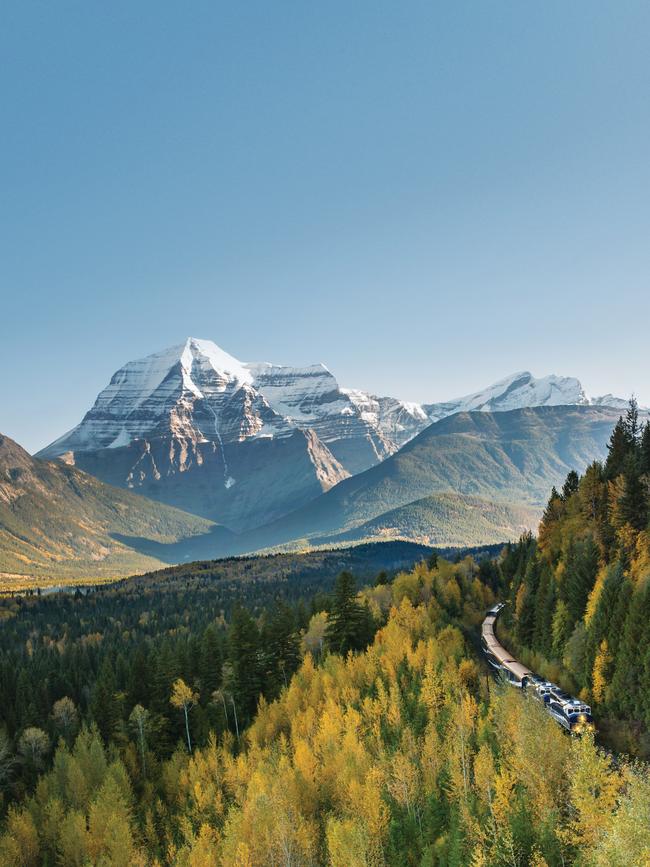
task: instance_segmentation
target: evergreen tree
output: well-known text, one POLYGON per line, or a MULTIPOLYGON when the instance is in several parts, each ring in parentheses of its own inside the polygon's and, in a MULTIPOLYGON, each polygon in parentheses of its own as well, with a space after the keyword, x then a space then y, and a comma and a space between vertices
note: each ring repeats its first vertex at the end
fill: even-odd
POLYGON ((201 698, 203 704, 209 702, 213 693, 221 687, 222 677, 223 657, 221 647, 221 643, 218 632, 215 626, 211 624, 205 630, 200 641, 198 665, 198 671, 201 688, 201 698))
POLYGON ((532 646, 541 650, 545 655, 550 656, 552 652, 552 631, 553 615, 557 599, 556 584, 551 570, 547 563, 542 563, 540 583, 537 595, 537 603, 535 617, 535 626, 532 646))
POLYGON ((650 615, 650 583, 638 590, 633 594, 625 624, 621 641, 614 659, 614 673, 612 679, 610 692, 612 705, 622 716, 632 719, 639 719, 641 715, 640 694, 644 661, 640 653, 640 648, 644 646, 650 615))
POLYGON ((602 587, 595 610, 588 626, 587 645, 585 656, 585 670, 582 675, 586 680, 592 675, 594 663, 599 647, 603 641, 607 642, 610 629, 610 624, 617 605, 619 595, 623 582, 623 571, 618 564, 609 568, 602 587))
POLYGON ((263 664, 259 630, 255 621, 247 610, 238 605, 233 612, 231 625, 228 634, 229 660, 232 666, 232 688, 239 718, 239 725, 251 719, 255 712, 259 696, 262 690, 263 664))
POLYGON ((564 501, 568 501, 572 495, 578 491, 579 483, 579 478, 578 474, 575 470, 571 470, 568 474, 563 486, 562 493, 562 498, 564 501))
POLYGON ((566 556, 566 568, 563 587, 563 596, 573 623, 579 621, 584 614, 588 598, 595 582, 599 566, 599 550, 591 536, 584 540, 572 543, 566 556))
POLYGON ((629 578, 624 575, 624 570, 622 564, 619 564, 617 568, 619 568, 622 576, 615 606, 611 614, 607 627, 606 637, 610 651, 614 657, 616 656, 630 608, 633 594, 633 586, 629 578))
POLYGON ((630 437, 630 426, 621 416, 615 426, 610 438, 608 445, 608 454, 604 468, 604 472, 605 478, 609 481, 613 480, 623 473, 626 459, 630 452, 634 450, 634 442, 630 437))
POLYGON ((113 668, 108 657, 105 657, 92 693, 90 708, 92 716, 105 743, 109 743, 117 728, 120 717, 120 707, 116 692, 116 682, 113 668))
POLYGON ((517 638, 522 645, 530 647, 532 644, 535 626, 535 617, 537 605, 537 592, 539 583, 540 565, 538 559, 534 559, 529 562, 526 572, 523 586, 518 593, 517 600, 517 638))
POLYGON ((350 572, 344 571, 339 574, 336 580, 334 589, 331 609, 328 616, 328 622, 325 638, 329 651, 346 655, 349 650, 360 650, 366 646, 370 638, 369 633, 368 611, 356 600, 356 587, 355 580, 350 572))
POLYGON ((640 473, 643 475, 650 475, 650 420, 644 426, 640 444, 640 473))
POLYGON ((629 453, 624 464, 624 491, 619 501, 619 509, 621 520, 630 525, 634 530, 640 531, 646 528, 648 521, 648 493, 640 472, 640 461, 635 454, 629 453))
POLYGON ((631 446, 637 446, 640 433, 640 429, 638 415, 638 402, 633 395, 629 400, 629 404, 624 423, 625 431, 629 442, 631 446))
POLYGON ((277 602, 265 627, 263 635, 267 661, 267 680, 265 684, 265 694, 269 697, 275 697, 280 691, 283 686, 287 686, 291 676, 298 668, 301 662, 300 643, 300 637, 295 625, 294 616, 290 607, 282 602, 277 602))

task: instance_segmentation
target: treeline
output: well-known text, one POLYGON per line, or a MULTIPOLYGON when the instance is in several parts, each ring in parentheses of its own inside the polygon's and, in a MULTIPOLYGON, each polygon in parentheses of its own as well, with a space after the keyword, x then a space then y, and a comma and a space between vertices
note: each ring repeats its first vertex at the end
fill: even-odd
POLYGON ((516 546, 509 546, 501 565, 512 603, 503 621, 511 627, 508 639, 532 667, 594 704, 596 716, 607 729, 607 719, 629 723, 610 727, 612 738, 625 731, 625 738, 616 744, 620 749, 648 756, 650 750, 650 645, 648 626, 650 617, 650 422, 640 426, 637 405, 633 400, 626 415, 619 420, 611 436, 605 463, 594 462, 581 477, 572 471, 560 492, 553 490, 540 526, 538 541, 526 537, 516 546))
MULTIPOLYGON (((238 739, 230 730, 210 735, 206 744, 198 748, 181 737, 171 757, 160 759, 146 735, 147 717, 138 712, 120 736, 106 743, 95 727, 83 726, 76 738, 60 739, 51 766, 21 803, 10 808, 0 840, 0 863, 25 867, 47 864, 171 865, 253 867, 273 865, 352 867, 403 865, 462 867, 588 864, 597 866, 646 864, 650 853, 650 831, 647 821, 650 785, 645 767, 612 762, 587 738, 571 741, 535 702, 527 703, 517 691, 489 684, 465 642, 496 597, 480 576, 498 581, 498 570, 466 560, 455 564, 433 558, 386 585, 384 577, 355 596, 350 576, 339 577, 329 616, 322 610, 311 615, 309 627, 323 626, 324 653, 307 651, 275 701, 260 700, 255 717, 238 739), (367 640, 368 611, 375 622, 384 621, 366 650, 353 650, 367 640)), ((191 684, 174 682, 169 700, 181 719, 196 712, 191 684)))

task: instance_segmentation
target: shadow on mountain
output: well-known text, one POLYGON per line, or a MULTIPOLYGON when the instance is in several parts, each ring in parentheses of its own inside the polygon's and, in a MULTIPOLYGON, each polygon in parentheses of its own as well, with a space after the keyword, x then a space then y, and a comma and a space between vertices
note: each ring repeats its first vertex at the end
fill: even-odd
POLYGON ((205 559, 213 559, 235 553, 240 546, 237 535, 223 526, 216 526, 208 533, 189 537, 176 542, 166 543, 158 542, 149 538, 112 533, 111 538, 140 554, 156 558, 165 563, 174 564, 205 559))

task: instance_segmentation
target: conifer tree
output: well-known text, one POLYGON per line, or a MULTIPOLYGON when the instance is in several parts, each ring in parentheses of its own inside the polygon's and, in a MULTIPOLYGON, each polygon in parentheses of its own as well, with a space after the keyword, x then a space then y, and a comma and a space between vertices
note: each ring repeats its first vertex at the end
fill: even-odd
POLYGON ((337 576, 333 593, 332 605, 328 617, 328 621, 325 639, 329 650, 336 653, 345 654, 350 650, 359 650, 366 646, 370 638, 369 612, 356 600, 356 581, 350 572, 344 571, 337 576))
POLYGON ((579 478, 578 474, 575 470, 571 470, 568 474, 562 489, 562 498, 564 501, 568 501, 572 495, 578 491, 579 483, 579 478))
POLYGON ((643 429, 640 445, 640 471, 642 475, 650 475, 650 421, 647 421, 643 429))
POLYGON ((270 616, 264 630, 264 646, 266 650, 268 669, 265 687, 265 694, 270 697, 275 697, 283 686, 287 686, 291 675, 298 669, 301 660, 300 647, 300 637, 295 625, 293 613, 290 607, 282 602, 278 602, 270 616))
POLYGON ((574 624, 583 617, 589 595, 594 585, 599 566, 599 550, 591 536, 582 541, 572 543, 566 557, 566 568, 563 589, 563 595, 571 618, 574 624))
POLYGON ((120 710, 116 692, 116 685, 115 676, 109 658, 105 657, 93 690, 90 709, 94 720, 105 743, 109 742, 115 733, 120 717, 120 710))
POLYGON ((604 472, 605 478, 609 481, 613 480, 623 472, 626 459, 631 450, 633 445, 630 439, 627 426, 621 415, 615 426, 610 438, 608 445, 608 455, 604 467, 604 472))
POLYGON ((220 639, 216 627, 211 624, 205 630, 201 639, 199 650, 198 670, 200 682, 202 699, 204 703, 209 701, 213 693, 221 687, 222 677, 223 658, 220 639))
POLYGON ((255 621, 246 609, 238 605, 233 612, 231 624, 228 636, 229 658, 232 668, 232 687, 241 722, 247 722, 254 714, 259 696, 262 691, 263 663, 263 656, 260 640, 259 630, 255 621))
POLYGON ((639 700, 643 661, 640 657, 640 649, 644 644, 650 617, 650 583, 643 588, 636 591, 631 598, 629 612, 626 619, 623 635, 614 658, 614 672, 611 683, 611 704, 625 717, 634 719, 640 716, 639 700))
POLYGON ((640 461, 634 453, 630 453, 626 458, 623 471, 624 485, 624 491, 619 501, 619 513, 622 521, 638 531, 644 530, 648 522, 648 497, 646 485, 641 477, 640 466, 640 461))
POLYGON ((630 445, 635 447, 638 443, 640 432, 638 413, 638 402, 633 395, 629 401, 628 408, 624 422, 625 431, 630 445))

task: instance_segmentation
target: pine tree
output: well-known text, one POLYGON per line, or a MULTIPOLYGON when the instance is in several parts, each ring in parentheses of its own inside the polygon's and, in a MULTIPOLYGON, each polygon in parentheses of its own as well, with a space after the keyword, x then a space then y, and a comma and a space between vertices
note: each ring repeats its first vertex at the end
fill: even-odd
POLYGON ((550 656, 553 651, 553 635, 552 631, 553 617, 557 600, 557 592, 556 583, 550 568, 546 566, 538 597, 539 605, 536 616, 533 648, 542 650, 545 655, 550 656))
POLYGON ((528 565, 523 584, 520 588, 517 595, 517 638, 522 645, 530 647, 532 643, 535 626, 535 618, 537 607, 537 596, 540 574, 540 561, 535 557, 528 565))
POLYGON ((631 442, 626 424, 622 417, 620 417, 610 437, 608 445, 608 455, 604 467, 604 473, 606 480, 610 481, 618 477, 624 470, 625 462, 628 455, 633 449, 633 443, 631 442))
POLYGON ((301 662, 300 643, 300 637, 295 625, 293 612, 286 603, 278 602, 270 616, 263 633, 263 644, 266 649, 267 665, 267 678, 265 693, 268 697, 275 697, 283 686, 287 686, 291 676, 298 668, 301 662))
MULTIPOLYGON (((593 673, 593 667, 598 649, 603 641, 607 642, 612 618, 616 608, 619 595, 623 582, 623 571, 618 564, 614 566, 610 566, 602 587, 595 610, 588 625, 587 644, 585 655, 585 670, 582 677, 586 679, 593 673)), ((607 648, 611 651, 609 644, 607 648)))
POLYGON ((229 658, 232 668, 232 687, 239 717, 239 722, 247 722, 254 715, 258 700, 262 691, 263 657, 258 626, 247 610, 239 606, 233 612, 231 624, 228 636, 229 658))
POLYGON ((563 587, 563 595, 573 624, 583 617, 588 599, 595 582, 599 566, 599 550, 591 536, 583 541, 572 543, 566 557, 566 569, 563 587))
POLYGON ((109 742, 115 733, 120 717, 120 708, 116 693, 116 683, 113 669, 110 660, 106 657, 99 672, 93 691, 90 706, 91 714, 106 744, 109 742))
POLYGON ((213 693, 221 687, 223 660, 220 638, 215 626, 211 624, 204 631, 199 648, 198 671, 200 680, 202 700, 204 704, 209 701, 213 693))
POLYGON ((650 619, 650 583, 645 588, 637 590, 632 597, 620 644, 614 658, 614 672, 611 683, 611 702, 622 716, 633 719, 638 719, 640 715, 639 701, 643 662, 639 650, 644 646, 648 623, 650 619))
POLYGON ((563 486, 562 493, 562 498, 564 501, 568 501, 572 495, 578 491, 579 483, 579 478, 578 474, 575 470, 571 470, 568 474, 563 486))
POLYGON ((624 492, 619 501, 619 513, 622 521, 638 531, 644 530, 648 522, 648 498, 647 489, 641 477, 640 466, 640 461, 635 454, 629 453, 625 461, 623 473, 624 483, 624 492))
POLYGON ((355 580, 350 572, 344 571, 337 576, 333 593, 332 606, 328 616, 328 622, 325 639, 330 651, 346 655, 349 650, 361 650, 367 645, 369 639, 368 630, 368 612, 356 601, 356 587, 355 580))
POLYGON ((640 444, 640 471, 642 475, 650 475, 650 420, 644 426, 640 444))
POLYGON ((629 442, 631 446, 636 446, 638 443, 640 433, 640 429, 638 415, 638 403, 635 397, 633 396, 629 399, 629 404, 624 423, 625 430, 629 442))

